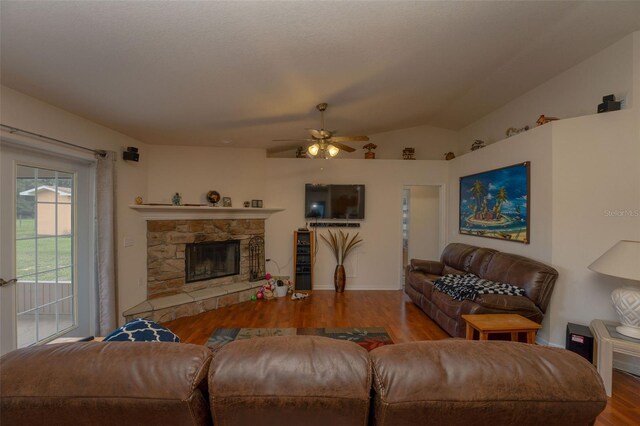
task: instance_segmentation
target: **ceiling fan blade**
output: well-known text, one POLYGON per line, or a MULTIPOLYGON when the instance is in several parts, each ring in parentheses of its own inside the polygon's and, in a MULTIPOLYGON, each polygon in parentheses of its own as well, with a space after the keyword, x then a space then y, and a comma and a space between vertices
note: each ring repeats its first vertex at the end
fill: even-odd
POLYGON ((333 133, 324 129, 319 130, 313 129, 305 129, 308 130, 312 137, 316 139, 327 139, 331 137, 333 133))
POLYGON ((271 140, 274 142, 314 142, 314 139, 278 139, 276 140, 271 140))
POLYGON ((291 151, 295 150, 299 147, 301 146, 306 149, 307 145, 306 141, 300 141, 297 143, 285 145, 280 146, 267 149, 267 153, 270 155, 279 153, 287 151, 291 151))
POLYGON ((339 142, 335 142, 332 137, 332 139, 329 142, 329 143, 338 148, 346 152, 353 152, 357 150, 349 146, 343 144, 339 142))
POLYGON ((332 136, 329 141, 330 143, 339 142, 352 142, 365 141, 369 141, 369 137, 367 136, 332 136))

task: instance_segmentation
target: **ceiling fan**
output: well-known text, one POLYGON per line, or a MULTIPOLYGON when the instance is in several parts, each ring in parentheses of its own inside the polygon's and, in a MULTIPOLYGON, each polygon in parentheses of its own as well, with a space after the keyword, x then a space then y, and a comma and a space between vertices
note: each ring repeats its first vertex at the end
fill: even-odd
MULTIPOLYGON (((312 129, 306 129, 312 137, 304 139, 284 139, 272 140, 275 142, 303 142, 309 145, 306 150, 309 156, 317 158, 331 158, 336 156, 340 150, 347 152, 354 152, 355 149, 341 142, 350 142, 367 141, 370 139, 366 136, 334 136, 335 131, 329 131, 324 129, 324 111, 328 108, 328 103, 321 103, 316 106, 321 115, 321 126, 320 130, 312 129)), ((275 153, 295 149, 299 144, 279 148, 275 150, 270 150, 270 153, 275 153)))

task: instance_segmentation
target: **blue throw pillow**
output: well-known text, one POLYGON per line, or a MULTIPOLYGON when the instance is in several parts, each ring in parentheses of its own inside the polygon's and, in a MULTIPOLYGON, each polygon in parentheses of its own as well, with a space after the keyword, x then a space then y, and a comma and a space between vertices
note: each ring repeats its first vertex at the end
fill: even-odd
POLYGON ((139 318, 131 321, 110 333, 103 341, 132 341, 155 342, 180 342, 180 338, 175 334, 166 328, 150 320, 147 320, 139 318))

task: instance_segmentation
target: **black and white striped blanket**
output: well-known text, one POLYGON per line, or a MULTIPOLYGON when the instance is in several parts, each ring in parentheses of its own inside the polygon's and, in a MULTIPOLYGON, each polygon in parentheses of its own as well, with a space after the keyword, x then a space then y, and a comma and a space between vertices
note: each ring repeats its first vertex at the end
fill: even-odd
POLYGON ((457 300, 465 300, 463 299, 474 300, 478 295, 485 294, 497 294, 519 296, 525 295, 525 289, 505 283, 495 282, 481 278, 473 274, 458 275, 450 274, 437 279, 434 283, 436 289, 449 295, 457 300))

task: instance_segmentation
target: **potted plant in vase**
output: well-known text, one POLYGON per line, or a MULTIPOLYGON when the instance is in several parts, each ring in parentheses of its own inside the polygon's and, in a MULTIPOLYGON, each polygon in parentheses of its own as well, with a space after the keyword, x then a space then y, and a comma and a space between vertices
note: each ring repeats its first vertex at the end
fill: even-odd
POLYGON ((349 233, 345 233, 341 230, 334 234, 329 229, 329 239, 323 235, 319 235, 329 246, 332 250, 337 263, 334 275, 334 284, 336 292, 340 293, 344 292, 346 282, 346 278, 344 266, 344 262, 351 251, 357 246, 362 243, 363 240, 358 238, 359 233, 356 233, 353 237, 349 238, 349 233))

